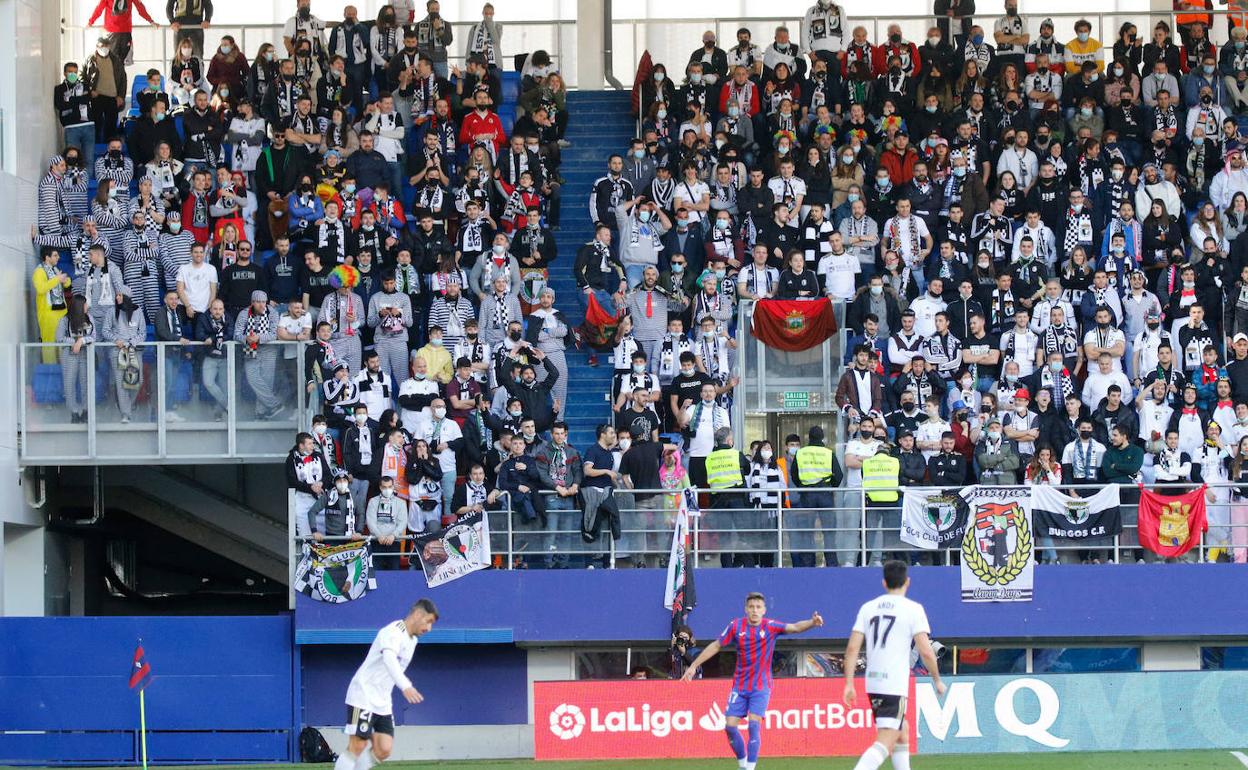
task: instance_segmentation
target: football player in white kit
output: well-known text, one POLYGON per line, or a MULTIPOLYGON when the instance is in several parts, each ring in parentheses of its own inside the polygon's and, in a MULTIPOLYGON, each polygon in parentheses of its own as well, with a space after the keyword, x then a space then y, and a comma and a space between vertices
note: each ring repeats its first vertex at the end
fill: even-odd
POLYGON ((376 636, 364 661, 353 675, 347 690, 348 722, 346 730, 349 737, 347 748, 336 760, 335 770, 367 770, 390 756, 393 747, 394 725, 391 690, 396 686, 410 704, 417 704, 424 700, 404 672, 410 663, 420 636, 428 632, 438 618, 438 612, 432 600, 422 598, 413 604, 406 616, 383 627, 376 636))
POLYGON ((938 671, 937 660, 929 640, 930 628, 923 606, 904 596, 910 584, 905 563, 893 560, 883 564, 885 594, 863 604, 857 614, 845 656, 845 683, 843 699, 847 706, 853 707, 857 696, 854 677, 859 651, 866 645, 867 673, 867 691, 877 729, 876 741, 864 752, 855 766, 855 770, 876 770, 891 756, 893 769, 909 770, 910 766, 906 717, 906 703, 911 672, 911 647, 912 643, 932 677, 937 693, 942 697, 946 690, 938 671))

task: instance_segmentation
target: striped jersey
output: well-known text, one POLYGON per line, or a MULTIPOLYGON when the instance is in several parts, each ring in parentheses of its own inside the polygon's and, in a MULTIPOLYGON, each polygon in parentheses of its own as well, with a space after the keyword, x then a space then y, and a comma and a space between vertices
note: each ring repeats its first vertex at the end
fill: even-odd
POLYGON ((765 618, 756 626, 750 625, 747 618, 743 617, 731 621, 718 638, 720 647, 735 645, 738 653, 732 688, 739 691, 749 691, 770 690, 772 686, 772 663, 777 637, 785 632, 785 623, 765 618))

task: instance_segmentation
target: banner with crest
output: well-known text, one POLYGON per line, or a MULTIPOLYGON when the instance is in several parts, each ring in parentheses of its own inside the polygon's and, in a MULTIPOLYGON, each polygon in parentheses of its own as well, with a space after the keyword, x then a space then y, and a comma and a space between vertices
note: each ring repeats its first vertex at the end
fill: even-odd
POLYGON ((1120 506, 1120 486, 1111 483, 1090 497, 1074 497, 1061 493, 1051 486, 1039 485, 1032 488, 1032 515, 1037 533, 1042 536, 1075 540, 1108 537, 1120 534, 1123 528, 1120 506))
POLYGON ((460 517, 452 524, 438 531, 414 538, 415 550, 419 558, 428 586, 432 588, 491 566, 491 554, 488 523, 485 513, 473 512, 460 517))
POLYGON ((337 544, 305 543, 295 572, 294 589, 315 600, 331 603, 343 603, 357 599, 376 587, 376 582, 372 575, 371 551, 367 541, 351 541, 337 544))
POLYGON ((904 489, 903 512, 899 535, 903 542, 924 549, 935 549, 958 546, 966 528, 968 517, 968 506, 957 490, 949 489, 913 487, 904 489))
POLYGON ((961 492, 968 505, 968 518, 961 546, 961 593, 963 602, 999 602, 1032 601, 1035 553, 1031 519, 1031 489, 973 486, 961 492))

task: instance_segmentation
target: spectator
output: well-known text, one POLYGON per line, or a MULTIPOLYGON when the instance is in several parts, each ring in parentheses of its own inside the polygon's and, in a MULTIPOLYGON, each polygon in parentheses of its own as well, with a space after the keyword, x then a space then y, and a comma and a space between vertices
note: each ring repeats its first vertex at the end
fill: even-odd
POLYGON ((263 290, 254 290, 250 297, 250 306, 246 311, 239 313, 234 323, 233 339, 240 343, 244 376, 256 397, 256 419, 262 421, 273 420, 286 409, 286 404, 277 391, 277 373, 278 347, 272 343, 277 339, 278 316, 275 310, 268 306, 268 296, 263 290))
POLYGON ((324 458, 313 449, 314 439, 310 434, 301 432, 295 437, 295 445, 288 454, 286 462, 286 479, 288 488, 295 490, 293 509, 297 534, 301 538, 307 538, 312 536, 308 514, 319 497, 326 491, 331 481, 331 472, 324 458))
POLYGON ((574 546, 575 538, 569 533, 579 531, 570 516, 557 514, 556 512, 576 513, 575 499, 582 479, 582 466, 580 453, 567 442, 568 425, 556 421, 551 427, 551 439, 536 449, 533 457, 541 488, 555 493, 545 498, 547 544, 544 550, 549 554, 544 564, 548 568, 564 568, 568 566, 582 566, 569 555, 579 549, 574 546))
POLYGON ((325 489, 307 511, 307 524, 313 540, 321 542, 327 537, 336 538, 347 537, 351 540, 363 540, 363 526, 365 522, 359 519, 349 487, 351 476, 344 469, 334 473, 334 485, 325 489))
MULTIPOLYGON (((368 531, 375 541, 372 548, 374 556, 396 553, 395 541, 406 534, 409 514, 407 501, 397 495, 394 478, 384 475, 378 482, 378 495, 369 499, 366 512, 368 531)), ((381 569, 393 568, 392 562, 387 558, 381 558, 376 565, 381 569)))

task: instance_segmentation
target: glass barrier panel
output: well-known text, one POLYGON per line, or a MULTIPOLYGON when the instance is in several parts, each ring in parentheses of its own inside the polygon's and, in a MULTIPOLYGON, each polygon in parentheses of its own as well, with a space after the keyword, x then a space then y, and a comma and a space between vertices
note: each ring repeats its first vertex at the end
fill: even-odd
POLYGON ((87 344, 75 353, 70 346, 28 344, 20 346, 19 353, 22 381, 22 457, 28 460, 46 459, 53 460, 74 457, 89 457, 87 413, 90 402, 89 397, 88 368, 95 357, 93 345, 87 344))
POLYGON ((158 380, 158 345, 149 343, 132 346, 120 345, 114 342, 98 343, 97 354, 104 364, 97 376, 103 383, 97 383, 95 424, 97 457, 155 458, 160 456, 158 425, 158 404, 161 384, 158 380))

